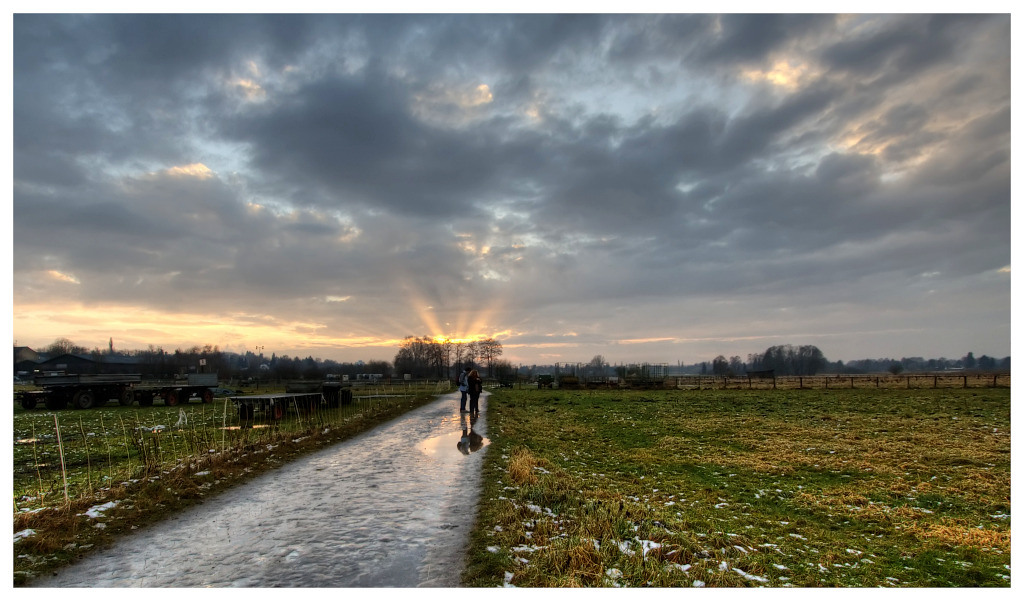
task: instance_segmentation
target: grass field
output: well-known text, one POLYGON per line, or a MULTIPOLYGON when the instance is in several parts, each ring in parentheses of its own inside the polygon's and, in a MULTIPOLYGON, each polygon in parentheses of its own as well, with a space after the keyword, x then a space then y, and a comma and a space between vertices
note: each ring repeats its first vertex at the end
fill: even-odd
POLYGON ((530 390, 494 391, 487 404, 490 445, 485 464, 485 483, 464 584, 473 586, 562 587, 574 586, 795 587, 1006 587, 1010 585, 1010 390, 1004 389, 704 391, 570 391, 530 390))

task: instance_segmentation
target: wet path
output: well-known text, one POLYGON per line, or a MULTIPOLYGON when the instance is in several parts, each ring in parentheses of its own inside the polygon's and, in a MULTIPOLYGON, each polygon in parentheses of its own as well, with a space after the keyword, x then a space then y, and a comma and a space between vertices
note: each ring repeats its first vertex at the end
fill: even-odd
POLYGON ((32 582, 37 587, 452 587, 458 585, 479 491, 483 453, 475 452, 487 439, 463 439, 463 427, 486 437, 486 392, 481 398, 481 417, 472 419, 458 412, 458 393, 452 393, 366 433, 289 464, 217 496, 170 519, 126 537, 111 548, 87 558, 52 577, 32 582))

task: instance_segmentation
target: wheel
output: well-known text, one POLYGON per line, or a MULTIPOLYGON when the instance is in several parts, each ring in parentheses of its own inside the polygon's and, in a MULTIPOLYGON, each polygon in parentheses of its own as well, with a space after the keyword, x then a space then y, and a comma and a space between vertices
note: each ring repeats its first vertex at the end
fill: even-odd
POLYGON ((134 403, 135 399, 135 392, 130 388, 126 388, 121 390, 118 401, 121 406, 130 406, 134 403))
POLYGON ((44 401, 44 404, 47 409, 52 411, 65 409, 67 405, 67 398, 62 394, 58 392, 52 392, 47 395, 44 401))
POLYGON ((206 389, 201 393, 200 397, 203 403, 210 403, 213 401, 214 395, 210 389, 206 389))
POLYGON ((173 407, 178 405, 180 401, 180 393, 175 390, 170 390, 163 393, 165 405, 173 407))
POLYGON ((271 408, 271 418, 276 421, 283 419, 285 412, 285 408, 283 404, 279 403, 275 403, 271 408))
POLYGON ((27 395, 20 398, 20 403, 23 409, 28 410, 36 409, 35 408, 37 404, 37 400, 35 396, 27 395))
POLYGON ((81 390, 76 392, 73 399, 74 406, 79 409, 89 409, 95 406, 96 402, 95 394, 90 390, 81 390))
POLYGON ((251 423, 254 415, 254 409, 253 405, 243 404, 238 406, 239 420, 242 428, 246 428, 251 427, 251 423))

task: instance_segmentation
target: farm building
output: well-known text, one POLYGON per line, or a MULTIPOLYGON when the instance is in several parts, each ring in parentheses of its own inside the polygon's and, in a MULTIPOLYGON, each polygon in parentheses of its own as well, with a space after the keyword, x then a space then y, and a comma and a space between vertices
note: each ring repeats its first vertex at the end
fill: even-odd
POLYGON ((113 374, 139 373, 140 363, 138 357, 127 357, 114 355, 86 354, 64 354, 34 364, 33 370, 37 372, 58 372, 80 374, 92 374, 96 373, 113 374))

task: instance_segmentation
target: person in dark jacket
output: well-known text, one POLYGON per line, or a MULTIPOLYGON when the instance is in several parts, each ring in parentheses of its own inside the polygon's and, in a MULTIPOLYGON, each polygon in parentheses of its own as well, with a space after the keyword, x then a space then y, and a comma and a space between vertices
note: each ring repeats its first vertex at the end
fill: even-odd
POLYGON ((472 369, 467 378, 469 396, 470 398, 470 416, 479 416, 479 398, 482 391, 482 379, 476 369, 472 369))
POLYGON ((458 389, 461 393, 460 406, 460 413, 466 413, 466 404, 468 393, 468 380, 467 382, 468 375, 472 368, 466 365, 463 372, 459 374, 458 381, 458 389))

